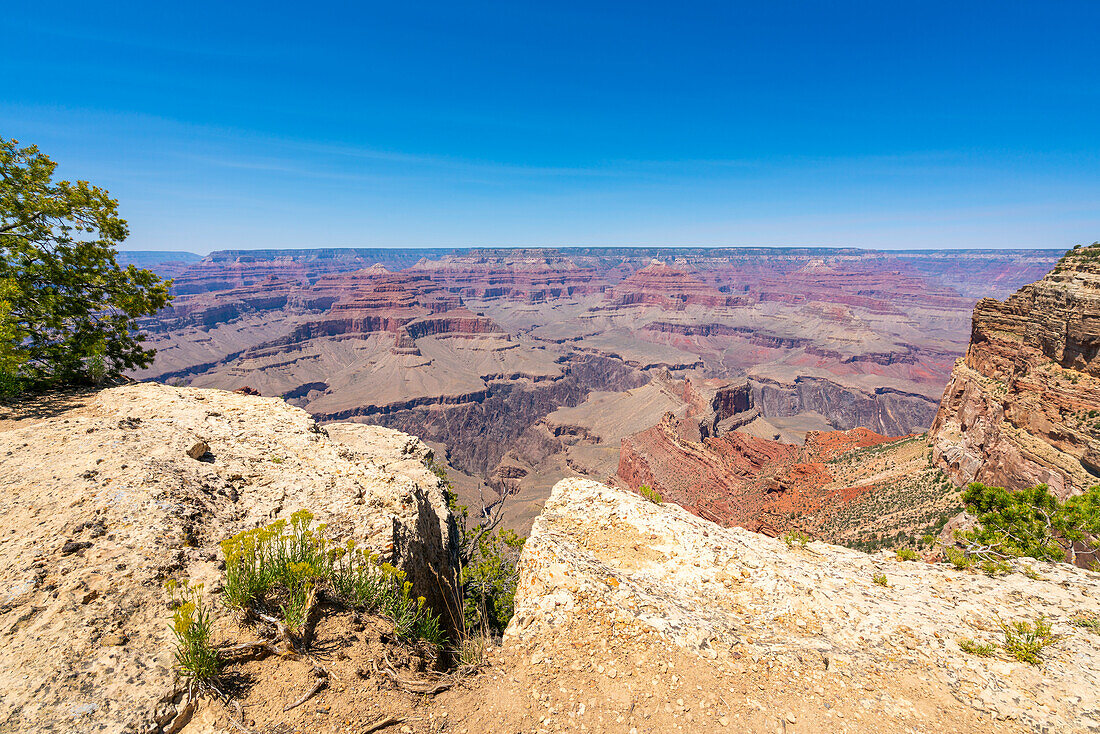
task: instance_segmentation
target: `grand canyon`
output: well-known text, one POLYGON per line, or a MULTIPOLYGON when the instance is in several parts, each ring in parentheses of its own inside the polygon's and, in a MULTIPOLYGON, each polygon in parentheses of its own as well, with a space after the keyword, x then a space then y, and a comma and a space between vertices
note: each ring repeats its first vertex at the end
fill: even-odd
MULTIPOLYGON (((179 385, 250 390, 284 398, 324 422, 351 421, 388 426, 418 435, 435 448, 465 502, 474 508, 505 501, 507 522, 526 531, 558 479, 575 475, 635 488, 643 482, 658 486, 673 499, 716 521, 777 530, 822 500, 796 499, 778 489, 791 483, 790 470, 808 472, 816 491, 834 497, 864 494, 811 469, 843 451, 929 430, 956 360, 967 350, 973 306, 982 298, 1001 299, 1042 276, 1058 262, 1061 251, 875 251, 815 248, 572 248, 531 250, 374 250, 220 251, 201 259, 185 254, 144 254, 141 262, 174 279, 172 307, 143 322, 157 361, 132 376, 179 385), (833 431, 867 431, 835 438, 833 431)), ((932 521, 946 509, 935 496, 922 521, 932 521)), ((922 470, 913 482, 926 486, 941 480, 922 470)))
POLYGON ((1042 481, 1060 499, 1096 492, 1100 473, 1100 243, 1047 260, 1046 253, 966 253, 973 284, 935 285, 934 254, 914 263, 877 253, 759 252, 745 257, 783 285, 732 287, 681 252, 675 257, 541 253, 456 253, 366 265, 362 253, 218 254, 191 264, 172 261, 186 294, 147 324, 162 352, 149 381, 20 404, 0 414, 0 515, 13 532, 0 535, 0 571, 12 579, 0 610, 0 725, 45 733, 63 718, 79 731, 177 733, 377 730, 400 726, 406 731, 672 731, 1084 732, 1099 728, 1095 548, 1071 563, 1028 557, 977 570, 953 555, 958 531, 975 523, 961 508, 959 486, 975 480, 1020 490, 1042 481), (473 663, 449 664, 440 646, 401 643, 390 617, 349 608, 329 591, 312 595, 312 636, 247 640, 271 615, 230 615, 224 586, 234 537, 266 537, 290 509, 309 506, 353 548, 358 537, 427 608, 441 610, 447 635, 470 635, 455 623, 462 537, 448 493, 485 506, 520 508, 506 517, 528 537, 514 569, 513 610, 501 637, 485 638, 473 663), (229 692, 203 693, 173 665, 163 582, 180 574, 213 587, 218 655, 229 692), (1004 616, 1036 615, 1044 634, 1041 655, 1009 655, 1011 639, 1004 616), (1009 287, 1031 261, 1049 270, 1002 299, 981 297, 978 282, 1009 287))

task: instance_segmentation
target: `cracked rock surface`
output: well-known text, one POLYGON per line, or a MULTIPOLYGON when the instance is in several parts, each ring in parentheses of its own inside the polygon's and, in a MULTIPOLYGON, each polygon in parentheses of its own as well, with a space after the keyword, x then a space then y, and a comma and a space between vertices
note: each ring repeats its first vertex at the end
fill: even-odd
POLYGON ((454 578, 457 540, 438 478, 427 468, 432 452, 416 438, 385 428, 346 423, 321 428, 303 411, 275 398, 141 383, 102 391, 79 407, 37 420, 6 420, 0 428, 0 731, 129 732, 175 731, 188 715, 174 675, 165 579, 184 578, 205 582, 205 595, 214 596, 221 578, 219 540, 308 507, 336 538, 352 538, 390 557, 408 571, 410 582, 438 609, 448 603, 435 576, 454 578))
POLYGON ((515 616, 506 634, 506 646, 567 667, 571 654, 562 650, 563 631, 581 629, 636 630, 629 638, 652 650, 669 644, 703 664, 746 669, 751 676, 775 670, 792 683, 813 681, 798 702, 805 716, 834 723, 836 729, 869 730, 868 714, 880 731, 966 731, 978 721, 1037 731, 1100 731, 1100 636, 1074 623, 1081 614, 1100 614, 1100 575, 1065 564, 1029 563, 1040 577, 1032 580, 1018 571, 995 578, 938 564, 899 561, 890 553, 868 554, 818 542, 792 545, 738 528, 722 528, 672 505, 655 505, 634 494, 587 480, 566 479, 556 485, 523 550, 515 616), (1000 649, 991 657, 976 657, 960 650, 958 639, 1003 643, 999 621, 1033 620, 1043 613, 1061 639, 1044 651, 1040 667, 1015 661, 1000 649), (840 690, 863 692, 845 718, 840 690), (874 583, 875 574, 885 574, 888 586, 874 583))

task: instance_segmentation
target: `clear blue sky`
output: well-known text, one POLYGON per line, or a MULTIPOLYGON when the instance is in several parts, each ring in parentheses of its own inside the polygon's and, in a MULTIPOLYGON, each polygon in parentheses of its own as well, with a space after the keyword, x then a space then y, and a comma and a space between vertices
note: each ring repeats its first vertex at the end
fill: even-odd
POLYGON ((229 247, 813 244, 873 247, 1063 247, 1100 237, 1100 1, 962 2, 609 2, 282 3, 24 2, 6 4, 0 60, 0 135, 37 145, 61 163, 61 174, 107 186, 132 224, 128 248, 207 251, 229 247))

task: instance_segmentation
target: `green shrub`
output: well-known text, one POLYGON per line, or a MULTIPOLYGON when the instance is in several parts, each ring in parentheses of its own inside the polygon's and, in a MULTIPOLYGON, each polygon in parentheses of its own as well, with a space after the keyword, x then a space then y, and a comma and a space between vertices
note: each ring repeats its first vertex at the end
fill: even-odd
POLYGON ((793 546, 796 542, 803 547, 807 546, 808 542, 810 541, 810 537, 805 532, 794 530, 783 534, 782 539, 789 549, 793 546))
POLYGON ((639 487, 638 491, 644 498, 653 503, 658 504, 662 504, 663 500, 659 492, 648 485, 643 484, 639 487))
POLYGON ((482 515, 476 523, 471 520, 468 506, 460 505, 445 470, 433 464, 430 468, 442 481, 448 507, 455 519, 459 534, 460 591, 463 608, 461 636, 457 648, 460 658, 485 649, 485 636, 490 633, 502 634, 514 612, 514 599, 518 575, 517 566, 525 538, 511 530, 498 528, 503 504, 498 504, 492 517, 482 515))
POLYGON ((945 554, 947 561, 953 565, 958 570, 967 570, 973 567, 973 559, 963 551, 957 548, 951 547, 945 548, 945 554))
POLYGON ((1100 550, 1100 485, 1093 486, 1080 495, 1073 496, 1063 503, 1044 485, 1013 491, 972 482, 962 496, 966 510, 978 518, 974 530, 956 532, 956 538, 964 544, 968 553, 982 561, 1001 562, 1011 558, 1032 557, 1041 560, 1076 562, 1082 546, 1094 557, 1100 550))
POLYGON ((1083 615, 1073 620, 1074 625, 1085 629, 1094 633, 1095 634, 1100 635, 1100 615, 1093 614, 1091 615, 1083 615))
POLYGON ((211 642, 213 618, 204 605, 201 598, 202 584, 191 584, 187 581, 179 582, 171 579, 165 586, 176 605, 171 626, 175 640, 175 654, 176 668, 183 677, 199 685, 208 686, 213 684, 219 674, 219 660, 211 642))
POLYGON ((900 548, 896 550, 897 561, 915 561, 920 559, 920 556, 914 550, 907 548, 900 548))
POLYGON ((1006 562, 992 559, 984 559, 980 561, 979 567, 982 572, 989 576, 994 577, 1007 574, 1011 571, 1011 567, 1006 562))
POLYGON ((880 586, 887 587, 888 585, 888 579, 884 573, 875 573, 872 578, 875 584, 880 586))
POLYGON ((996 646, 992 644, 976 642, 966 638, 958 640, 959 647, 965 652, 978 656, 985 657, 989 657, 995 652, 996 646))
POLYGON ((330 591, 333 597, 347 606, 380 613, 393 623, 396 637, 403 640, 423 639, 435 644, 443 644, 444 638, 438 619, 427 606, 424 597, 410 597, 411 586, 404 572, 387 563, 380 563, 376 556, 357 548, 354 540, 338 546, 324 537, 325 524, 312 528, 313 515, 304 509, 291 515, 290 524, 281 519, 265 527, 243 532, 221 543, 226 562, 226 580, 223 593, 227 606, 245 611, 258 607, 277 608, 290 631, 300 630, 305 622, 309 597, 314 589, 322 586, 330 591))
POLYGON ((1005 639, 1003 645, 1004 649, 1013 657, 1019 661, 1038 666, 1041 662, 1040 654, 1044 648, 1057 642, 1061 638, 1051 633, 1051 625, 1041 614, 1033 623, 1023 620, 1010 623, 999 621, 1005 639))

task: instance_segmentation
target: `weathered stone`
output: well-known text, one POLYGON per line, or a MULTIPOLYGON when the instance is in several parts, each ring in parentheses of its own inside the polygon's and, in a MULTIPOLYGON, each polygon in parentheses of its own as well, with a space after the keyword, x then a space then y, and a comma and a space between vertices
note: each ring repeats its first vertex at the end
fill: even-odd
POLYGON ((443 590, 454 587, 457 538, 439 479, 425 465, 432 452, 416 439, 389 429, 362 425, 331 425, 327 434, 303 411, 274 398, 143 383, 102 391, 88 406, 0 434, 0 586, 0 698, 0 732, 70 731, 74 732, 179 731, 195 708, 174 692, 171 610, 162 585, 168 577, 205 583, 204 596, 227 625, 229 618, 214 592, 222 578, 218 541, 308 507, 336 539, 355 538, 361 546, 389 555, 441 615, 444 624, 459 617, 456 601, 443 590), (187 453, 199 436, 219 449, 216 463, 193 461, 187 453), (94 542, 56 539, 98 527, 106 531, 94 542), (86 479, 81 476, 94 463, 98 472, 86 479), (79 670, 79 685, 70 677, 79 670))
POLYGON ((965 357, 956 364, 930 433, 934 460, 959 484, 975 481, 1016 489, 1044 483, 1063 498, 1100 482, 1100 244, 1070 251, 1045 278, 1020 290, 1004 302, 983 298, 974 310, 971 342, 965 357))
MULTIPOLYGON (((804 548, 737 528, 722 528, 671 504, 655 505, 634 494, 587 480, 568 479, 558 483, 523 549, 515 615, 505 635, 505 644, 523 648, 531 660, 572 652, 560 635, 600 624, 627 629, 638 628, 721 665, 744 658, 803 677, 820 676, 825 683, 841 678, 878 699, 911 700, 939 708, 945 699, 1042 731, 1082 731, 1079 722, 1100 715, 1100 637, 1074 624, 1076 614, 1094 612, 1100 592, 1100 576, 1066 564, 1032 563, 1041 579, 1015 573, 996 578, 956 570, 944 564, 901 562, 888 553, 871 555, 814 541, 804 548), (1032 619, 1044 613, 1061 639, 1044 651, 1042 667, 1020 663, 1002 653, 987 659, 966 654, 958 646, 959 637, 997 643, 1003 640, 998 620, 1032 619), (888 587, 876 585, 872 577, 880 572, 889 578, 888 587), (923 680, 917 689, 903 682, 916 674, 923 680)), ((897 705, 892 711, 904 721, 909 709, 897 705)), ((909 730, 925 730, 914 713, 909 730)), ((770 714, 796 720, 781 709, 770 714)))
POLYGON ((187 450, 187 455, 193 459, 198 460, 210 452, 210 446, 204 441, 198 441, 187 450))

